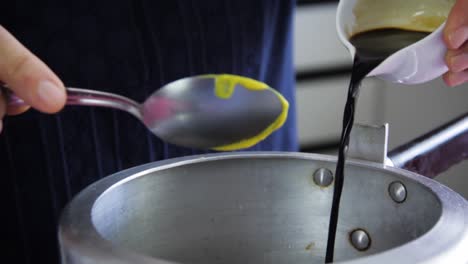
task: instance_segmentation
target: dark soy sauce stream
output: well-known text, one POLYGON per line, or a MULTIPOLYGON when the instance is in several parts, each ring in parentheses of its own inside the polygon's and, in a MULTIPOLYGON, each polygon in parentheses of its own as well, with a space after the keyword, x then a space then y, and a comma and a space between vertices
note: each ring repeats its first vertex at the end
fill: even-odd
POLYGON ((392 54, 399 50, 416 42, 428 35, 428 33, 395 29, 380 29, 366 32, 360 33, 352 37, 350 41, 356 49, 356 54, 354 60, 350 83, 348 91, 347 100, 344 111, 341 137, 338 155, 338 159, 335 174, 335 182, 329 226, 325 263, 329 263, 333 262, 336 232, 339 214, 339 208, 344 179, 344 171, 346 152, 349 141, 349 137, 354 121, 355 108, 361 82, 367 75, 383 61, 392 54))

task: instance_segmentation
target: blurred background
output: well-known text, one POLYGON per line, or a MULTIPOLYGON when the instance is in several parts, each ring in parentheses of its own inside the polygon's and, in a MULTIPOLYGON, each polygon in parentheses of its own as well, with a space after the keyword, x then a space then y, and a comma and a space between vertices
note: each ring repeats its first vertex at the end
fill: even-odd
MULTIPOLYGON (((335 20, 337 1, 331 0, 298 0, 295 22, 295 64, 297 75, 297 106, 301 151, 306 152, 334 154, 337 149, 344 105, 349 82, 351 63, 351 57, 336 35, 335 20)), ((389 150, 421 135, 454 118, 468 112, 468 85, 452 88, 445 86, 441 78, 422 85, 408 86, 392 84, 373 78, 369 78, 363 82, 357 108, 356 122, 360 123, 380 125, 389 122, 389 150)), ((457 165, 435 179, 468 198, 468 160, 457 165)))

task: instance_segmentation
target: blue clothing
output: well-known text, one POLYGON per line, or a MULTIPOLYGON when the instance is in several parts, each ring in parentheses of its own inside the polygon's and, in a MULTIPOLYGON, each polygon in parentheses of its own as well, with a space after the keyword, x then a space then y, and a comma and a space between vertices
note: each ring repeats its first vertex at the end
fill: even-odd
MULTIPOLYGON (((282 93, 291 104, 288 121, 280 130, 249 150, 297 151, 298 147, 295 122, 294 77, 292 57, 292 35, 294 0, 184 0, 170 1, 136 0, 131 1, 117 0, 35 1, 15 0, 3 2, 0 23, 27 47, 53 69, 67 86, 114 92, 141 101, 164 84, 183 77, 208 73, 229 73, 250 77, 265 82, 282 93)), ((0 135, 0 162, 3 196, 2 239, 7 242, 6 259, 14 259, 14 263, 58 263, 56 231, 61 210, 75 194, 96 180, 126 168, 158 160, 206 152, 178 147, 164 143, 126 112, 97 108, 68 106, 58 115, 45 115, 32 110, 23 115, 5 118, 3 131, 0 135)))

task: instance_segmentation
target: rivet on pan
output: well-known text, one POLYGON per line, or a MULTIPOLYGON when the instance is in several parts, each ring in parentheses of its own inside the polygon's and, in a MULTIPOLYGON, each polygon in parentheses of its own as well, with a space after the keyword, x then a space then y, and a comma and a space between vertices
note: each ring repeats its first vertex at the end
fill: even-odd
POLYGON ((349 236, 350 241, 354 248, 360 251, 365 251, 370 248, 371 243, 371 239, 369 235, 365 230, 361 229, 354 229, 350 234, 350 238, 349 236))
POLYGON ((405 185, 404 186, 402 182, 397 181, 390 183, 388 190, 390 197, 397 203, 403 203, 406 199, 407 195, 407 191, 405 185))
POLYGON ((330 185, 333 181, 334 179, 333 174, 329 169, 323 168, 321 168, 314 172, 313 179, 315 184, 321 187, 326 187, 330 185))

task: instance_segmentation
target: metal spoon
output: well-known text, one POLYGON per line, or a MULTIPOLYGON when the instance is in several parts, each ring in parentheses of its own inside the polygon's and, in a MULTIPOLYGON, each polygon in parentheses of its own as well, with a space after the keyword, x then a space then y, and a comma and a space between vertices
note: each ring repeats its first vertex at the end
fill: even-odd
MULTIPOLYGON (((155 135, 167 142, 181 146, 201 149, 232 150, 246 148, 254 145, 282 126, 287 117, 288 103, 280 94, 263 83, 244 77, 226 74, 216 75, 202 75, 180 79, 164 86, 151 95, 141 104, 122 96, 110 93, 76 88, 67 88, 67 105, 93 106, 111 108, 125 111, 133 115, 146 125, 155 135)), ((8 105, 25 105, 24 101, 10 93, 8 105)))

